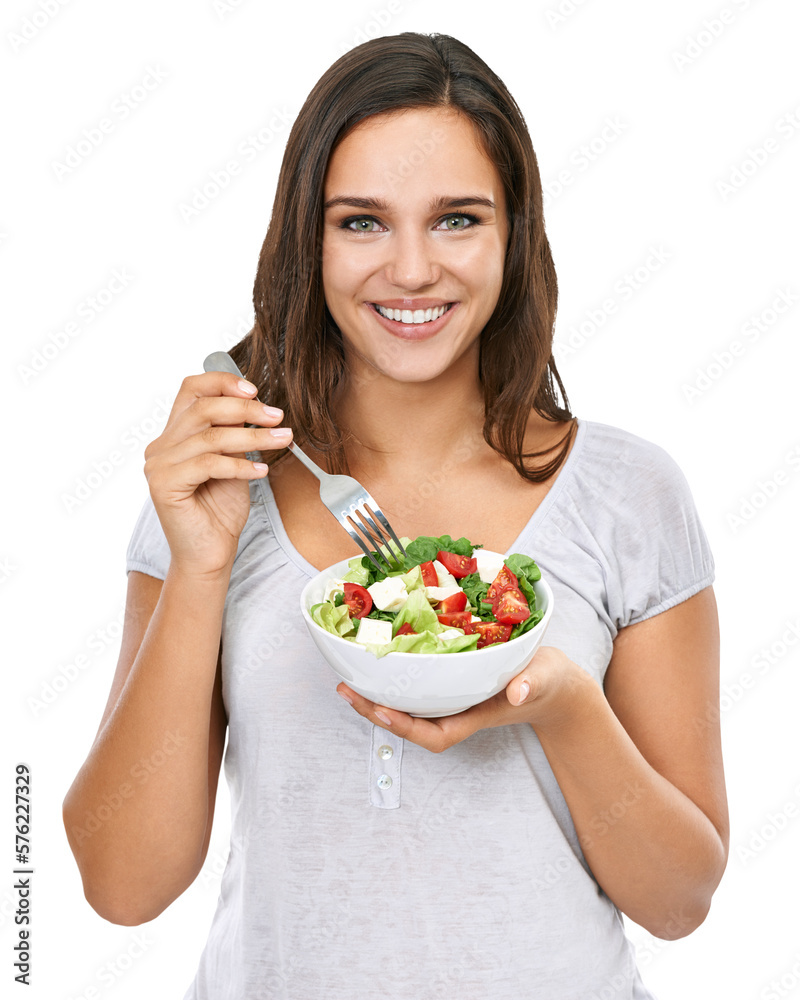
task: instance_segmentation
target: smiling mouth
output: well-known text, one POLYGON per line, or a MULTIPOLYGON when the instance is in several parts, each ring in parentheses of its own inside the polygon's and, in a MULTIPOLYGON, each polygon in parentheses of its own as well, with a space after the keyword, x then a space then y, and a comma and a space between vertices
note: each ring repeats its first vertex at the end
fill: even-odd
POLYGON ((421 325, 435 321, 451 309, 454 303, 449 303, 445 305, 426 309, 408 310, 403 310, 384 307, 374 303, 370 303, 373 309, 386 319, 402 323, 406 325, 421 325))

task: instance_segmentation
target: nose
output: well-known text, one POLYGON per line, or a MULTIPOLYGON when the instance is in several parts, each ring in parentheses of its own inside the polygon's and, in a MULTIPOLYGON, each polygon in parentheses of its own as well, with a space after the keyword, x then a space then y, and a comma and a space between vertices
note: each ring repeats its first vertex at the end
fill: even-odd
POLYGON ((396 232, 387 249, 388 256, 385 266, 385 273, 388 281, 395 286, 406 291, 413 291, 436 282, 440 275, 440 267, 436 259, 436 248, 425 232, 408 231, 396 232))

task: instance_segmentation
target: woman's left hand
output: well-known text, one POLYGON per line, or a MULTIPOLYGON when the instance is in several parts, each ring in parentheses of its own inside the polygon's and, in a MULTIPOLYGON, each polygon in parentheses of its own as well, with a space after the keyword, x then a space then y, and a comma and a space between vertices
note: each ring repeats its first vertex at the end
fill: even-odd
POLYGON ((523 669, 509 683, 505 689, 489 699, 455 715, 432 719, 418 718, 367 700, 342 683, 337 686, 337 692, 351 703, 356 712, 371 722, 435 753, 440 753, 482 729, 520 723, 528 723, 535 726, 556 723, 569 703, 568 693, 576 684, 587 679, 587 674, 556 647, 541 647, 523 669))

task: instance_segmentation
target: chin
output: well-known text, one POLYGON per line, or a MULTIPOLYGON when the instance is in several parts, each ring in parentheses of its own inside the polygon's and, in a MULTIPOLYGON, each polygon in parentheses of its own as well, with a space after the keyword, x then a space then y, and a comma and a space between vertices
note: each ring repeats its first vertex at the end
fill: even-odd
POLYGON ((376 366, 369 369, 374 373, 372 377, 381 377, 399 383, 408 385, 435 381, 450 370, 453 364, 437 363, 433 361, 427 361, 423 363, 407 364, 388 370, 376 366))
POLYGON ((459 345, 440 344, 429 341, 418 345, 404 345, 399 357, 387 355, 364 359, 371 368, 385 377, 401 383, 418 383, 432 381, 447 375, 458 376, 463 378, 477 373, 479 354, 477 341, 459 349, 459 345))

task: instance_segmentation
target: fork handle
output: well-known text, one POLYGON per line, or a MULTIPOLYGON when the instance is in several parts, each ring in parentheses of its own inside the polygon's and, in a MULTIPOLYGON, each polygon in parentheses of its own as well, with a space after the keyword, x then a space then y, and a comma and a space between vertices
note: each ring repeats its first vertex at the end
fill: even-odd
MULTIPOLYGON (((233 374, 242 379, 245 377, 229 354, 224 351, 217 351, 207 356, 203 363, 204 371, 223 371, 233 374)), ((312 461, 295 443, 291 442, 288 447, 303 464, 321 481, 327 478, 328 474, 312 461)))
POLYGON ((244 376, 232 358, 227 352, 221 351, 217 351, 207 356, 203 364, 204 371, 208 372, 213 371, 224 371, 233 374, 242 379, 246 380, 244 376))
POLYGON ((291 450, 302 464, 311 472, 316 476, 321 483, 329 479, 329 474, 322 469, 308 457, 303 450, 292 441, 287 447, 291 450))

